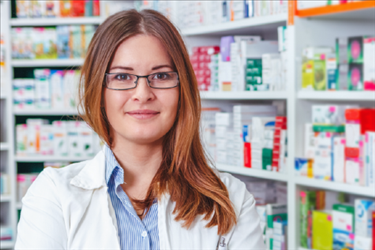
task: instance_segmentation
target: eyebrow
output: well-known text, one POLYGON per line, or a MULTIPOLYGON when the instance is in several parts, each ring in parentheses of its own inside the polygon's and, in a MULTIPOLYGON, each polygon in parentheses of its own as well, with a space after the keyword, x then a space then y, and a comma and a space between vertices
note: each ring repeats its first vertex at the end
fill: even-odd
MULTIPOLYGON (((111 67, 110 70, 116 69, 120 69, 133 71, 134 69, 130 67, 120 66, 113 66, 115 67, 111 67)), ((158 69, 167 67, 172 69, 173 68, 169 65, 158 65, 160 66, 156 66, 152 68, 152 70, 156 70, 158 69)))

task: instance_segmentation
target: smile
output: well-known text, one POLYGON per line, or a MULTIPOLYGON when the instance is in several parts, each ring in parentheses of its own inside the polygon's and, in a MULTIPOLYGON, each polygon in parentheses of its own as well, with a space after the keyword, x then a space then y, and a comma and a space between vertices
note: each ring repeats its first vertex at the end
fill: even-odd
POLYGON ((150 110, 135 110, 133 111, 127 112, 125 113, 137 119, 142 120, 149 119, 154 117, 159 114, 161 113, 156 111, 150 110))

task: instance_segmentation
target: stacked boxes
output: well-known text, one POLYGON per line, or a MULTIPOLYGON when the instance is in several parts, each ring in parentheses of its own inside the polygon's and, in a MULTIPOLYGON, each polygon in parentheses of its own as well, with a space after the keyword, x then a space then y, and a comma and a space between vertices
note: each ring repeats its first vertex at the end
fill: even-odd
POLYGON ((32 28, 12 28, 11 33, 12 39, 12 59, 34 59, 81 58, 85 57, 89 42, 90 42, 96 30, 96 26, 90 25, 74 25, 72 26, 58 26, 55 28, 46 28, 42 27, 32 28))
POLYGON ((262 78, 262 60, 260 59, 247 59, 246 62, 246 66, 245 70, 246 74, 245 78, 246 80, 246 90, 251 91, 262 90, 266 90, 262 88, 265 87, 261 84, 263 83, 262 78))
POLYGON ((100 142, 99 138, 84 122, 68 121, 55 121, 51 124, 48 124, 48 120, 38 119, 27 119, 27 124, 20 124, 16 126, 16 147, 17 155, 21 156, 32 155, 46 155, 78 157, 89 157, 94 156, 95 153, 100 150, 100 142))
POLYGON ((287 151, 287 118, 284 116, 277 116, 276 119, 274 135, 273 147, 272 160, 272 171, 281 172, 282 172, 286 169, 287 151))
POLYGON ((217 162, 225 164, 232 164, 234 158, 231 153, 236 153, 233 149, 233 143, 230 142, 234 139, 233 132, 233 113, 218 112, 220 113, 216 113, 215 118, 216 128, 215 126, 216 140, 216 146, 217 162))
POLYGON ((271 170, 272 162, 272 155, 274 135, 275 123, 275 117, 253 117, 252 122, 251 150, 251 162, 252 168, 259 169, 267 170, 271 170))
POLYGON ((47 18, 56 17, 72 17, 95 16, 100 16, 100 11, 99 0, 85 1, 79 1, 63 0, 59 1, 51 0, 46 1, 44 0, 35 0, 31 1, 27 0, 16 0, 16 10, 17 18, 32 18, 49 17, 47 18))
POLYGON ((13 100, 14 106, 18 109, 24 109, 24 110, 37 108, 38 109, 48 109, 53 108, 60 109, 64 108, 75 109, 77 104, 77 93, 80 75, 80 71, 76 70, 60 70, 38 69, 34 71, 35 79, 13 79, 13 100))
MULTIPOLYGON (((200 90, 205 91, 210 90, 211 82, 211 68, 215 68, 218 62, 215 61, 211 63, 211 59, 217 59, 211 55, 219 54, 220 48, 217 46, 207 46, 203 47, 197 47, 193 48, 193 53, 190 58, 191 62, 197 78, 198 86, 200 90)), ((217 78, 213 80, 215 81, 217 78)))
POLYGON ((354 223, 355 219, 354 206, 347 204, 334 204, 333 207, 332 217, 333 221, 333 250, 349 249, 353 249, 354 245, 354 223))
POLYGON ((256 117, 271 116, 276 115, 276 107, 269 105, 235 105, 233 108, 233 119, 235 138, 235 149, 241 151, 240 157, 235 165, 241 166, 251 167, 251 142, 253 133, 252 132, 252 128, 253 118, 256 117))
POLYGON ((298 174, 315 178, 364 186, 372 186, 374 177, 374 165, 372 148, 374 144, 372 134, 375 134, 375 122, 373 118, 375 115, 375 109, 363 108, 362 109, 354 106, 332 105, 314 105, 312 108, 312 115, 313 125, 306 123, 305 138, 305 156, 307 159, 300 158, 296 159, 296 167, 298 174), (310 164, 312 166, 309 174, 308 174, 310 164))
POLYGON ((375 63, 372 56, 375 50, 375 37, 357 36, 359 37, 341 37, 336 39, 335 54, 331 48, 323 48, 313 47, 305 48, 303 52, 302 79, 302 89, 313 90, 349 90, 354 91, 371 90, 375 90, 375 63))

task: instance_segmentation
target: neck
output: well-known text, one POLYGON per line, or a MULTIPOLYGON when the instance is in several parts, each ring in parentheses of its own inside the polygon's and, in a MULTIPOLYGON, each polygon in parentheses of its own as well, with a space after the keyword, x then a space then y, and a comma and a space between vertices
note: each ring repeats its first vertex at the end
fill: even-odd
MULTIPOLYGON (((162 160, 162 138, 160 140, 150 144, 139 144, 126 140, 115 140, 113 144, 112 150, 117 160, 121 166, 124 170, 124 179, 127 188, 131 188, 144 187, 146 193, 151 182, 159 168, 162 160)), ((138 195, 142 196, 141 194, 138 195)))

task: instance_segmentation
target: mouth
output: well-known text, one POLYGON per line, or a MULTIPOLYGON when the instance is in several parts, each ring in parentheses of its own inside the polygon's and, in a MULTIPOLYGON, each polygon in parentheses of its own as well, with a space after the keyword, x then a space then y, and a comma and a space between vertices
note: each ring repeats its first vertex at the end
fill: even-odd
POLYGON ((161 113, 153 110, 135 110, 133 111, 127 112, 125 113, 135 118, 141 120, 149 119, 154 117, 161 113))

